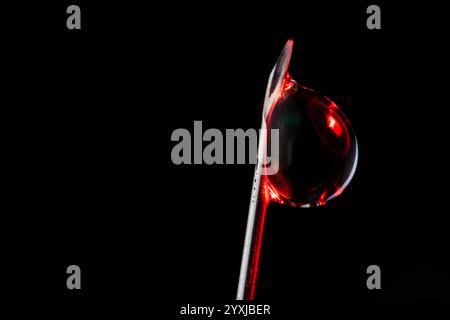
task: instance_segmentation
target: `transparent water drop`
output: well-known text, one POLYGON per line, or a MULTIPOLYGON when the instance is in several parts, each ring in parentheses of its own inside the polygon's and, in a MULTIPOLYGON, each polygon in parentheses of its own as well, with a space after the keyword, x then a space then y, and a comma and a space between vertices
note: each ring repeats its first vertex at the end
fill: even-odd
POLYGON ((279 129, 279 169, 276 175, 268 175, 266 179, 268 188, 271 195, 271 200, 293 206, 308 207, 322 205, 339 195, 349 183, 352 178, 356 168, 358 157, 358 149, 357 140, 349 120, 334 102, 313 90, 299 85, 286 74, 280 96, 268 115, 266 120, 268 129, 279 129))

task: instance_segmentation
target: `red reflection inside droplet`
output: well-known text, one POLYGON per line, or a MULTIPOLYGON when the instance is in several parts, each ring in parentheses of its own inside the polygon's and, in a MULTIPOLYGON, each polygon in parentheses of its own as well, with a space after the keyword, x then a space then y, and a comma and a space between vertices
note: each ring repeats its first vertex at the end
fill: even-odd
POLYGON ((338 137, 341 136, 342 132, 342 128, 341 126, 332 115, 328 115, 327 118, 328 127, 335 133, 338 137))

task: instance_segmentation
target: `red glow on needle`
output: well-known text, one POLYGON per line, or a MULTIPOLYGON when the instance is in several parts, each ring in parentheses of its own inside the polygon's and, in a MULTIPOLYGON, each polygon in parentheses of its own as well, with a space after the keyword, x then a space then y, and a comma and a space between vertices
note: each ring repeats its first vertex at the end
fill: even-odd
POLYGON ((259 270, 260 260, 261 255, 263 238, 265 222, 266 220, 267 208, 271 200, 271 194, 267 184, 267 180, 264 175, 262 178, 261 187, 260 191, 262 195, 261 214, 256 226, 255 233, 255 240, 254 244, 252 248, 252 259, 250 263, 249 282, 248 280, 249 291, 247 299, 250 300, 254 300, 255 298, 256 287, 259 270))
MULTIPOLYGON (((265 174, 261 178, 261 189, 260 189, 262 201, 261 215, 257 224, 255 232, 255 242, 252 248, 252 258, 250 264, 249 279, 248 283, 249 291, 247 299, 250 300, 254 300, 255 298, 256 287, 259 270, 260 258, 262 249, 262 245, 265 221, 266 221, 267 207, 271 201, 277 202, 283 204, 284 202, 279 192, 275 187, 271 185, 265 174)), ((268 123, 273 110, 285 93, 294 87, 295 83, 292 79, 287 72, 281 83, 281 90, 278 92, 273 100, 266 118, 266 123, 268 123)))

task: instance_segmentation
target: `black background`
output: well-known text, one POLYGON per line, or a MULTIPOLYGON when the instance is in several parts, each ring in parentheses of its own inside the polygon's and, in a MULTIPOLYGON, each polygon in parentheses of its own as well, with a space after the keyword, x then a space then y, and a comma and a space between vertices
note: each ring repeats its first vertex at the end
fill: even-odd
POLYGON ((444 206, 448 190, 446 97, 448 64, 444 64, 446 29, 441 7, 434 5, 382 4, 382 30, 366 29, 367 3, 354 4, 308 3, 299 0, 296 5, 277 3, 248 8, 145 7, 125 3, 102 5, 82 4, 82 30, 66 29, 66 3, 57 6, 23 5, 8 11, 8 64, 14 71, 8 82, 12 99, 4 103, 3 183, 1 293, 5 296, 38 298, 43 297, 143 297, 193 301, 197 299, 231 300, 235 297, 254 166, 250 165, 219 166, 171 164, 171 132, 178 127, 193 130, 193 120, 202 120, 204 128, 259 128, 267 77, 287 38, 295 41, 290 73, 299 83, 315 89, 333 99, 350 119, 358 138, 360 159, 355 177, 344 194, 321 209, 294 209, 273 205, 269 209, 258 298, 396 299, 450 297, 449 233, 444 206), (72 263, 82 267, 82 291, 69 291, 66 287, 66 267, 72 263), (373 263, 382 267, 382 291, 369 291, 366 287, 366 268, 373 263))

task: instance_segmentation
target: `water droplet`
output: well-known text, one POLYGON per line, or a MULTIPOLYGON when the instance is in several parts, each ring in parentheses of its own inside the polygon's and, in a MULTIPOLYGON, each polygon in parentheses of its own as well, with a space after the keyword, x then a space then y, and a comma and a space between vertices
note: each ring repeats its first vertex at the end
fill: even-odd
POLYGON ((349 183, 352 178, 356 168, 358 157, 358 147, 356 137, 348 119, 334 102, 313 90, 299 85, 286 74, 283 92, 278 100, 269 113, 266 126, 270 129, 279 129, 279 171, 274 175, 266 175, 266 183, 272 200, 294 206, 308 207, 322 205, 339 195, 349 183))

